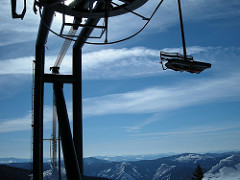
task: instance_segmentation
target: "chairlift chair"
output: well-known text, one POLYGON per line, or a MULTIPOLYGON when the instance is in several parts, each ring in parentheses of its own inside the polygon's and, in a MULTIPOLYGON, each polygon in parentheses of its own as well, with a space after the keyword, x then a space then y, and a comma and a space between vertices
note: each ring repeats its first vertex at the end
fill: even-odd
POLYGON ((160 54, 161 60, 160 62, 162 65, 163 70, 170 69, 181 72, 186 71, 192 73, 196 73, 198 74, 204 70, 211 67, 211 64, 209 63, 202 62, 198 61, 194 61, 193 57, 189 55, 184 58, 184 56, 178 53, 169 53, 161 51, 160 54), (167 61, 164 65, 163 61, 167 61))
POLYGON ((179 16, 181 31, 182 40, 183 50, 183 55, 178 53, 168 52, 161 51, 160 53, 160 57, 161 59, 160 63, 162 66, 163 70, 170 69, 181 72, 186 71, 192 73, 196 73, 198 74, 204 70, 211 67, 211 64, 209 63, 197 61, 194 61, 193 57, 189 55, 187 55, 186 50, 185 40, 184 33, 182 18, 181 5, 180 0, 178 0, 178 4, 179 16), (163 62, 166 61, 166 63, 163 62))

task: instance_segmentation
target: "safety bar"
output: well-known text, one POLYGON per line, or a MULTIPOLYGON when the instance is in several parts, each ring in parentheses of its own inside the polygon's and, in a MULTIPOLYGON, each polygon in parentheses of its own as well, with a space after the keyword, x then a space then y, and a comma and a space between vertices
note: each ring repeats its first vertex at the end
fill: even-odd
POLYGON ((189 61, 193 60, 193 57, 191 55, 187 55, 185 58, 184 55, 180 54, 181 53, 167 52, 161 51, 160 54, 161 59, 164 60, 178 59, 181 60, 189 60, 189 61))

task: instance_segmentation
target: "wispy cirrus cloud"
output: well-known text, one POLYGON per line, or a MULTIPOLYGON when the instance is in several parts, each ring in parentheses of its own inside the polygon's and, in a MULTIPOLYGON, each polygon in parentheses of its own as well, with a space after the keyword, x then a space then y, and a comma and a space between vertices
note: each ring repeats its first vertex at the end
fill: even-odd
MULTIPOLYGON (((196 105, 221 101, 236 100, 240 99, 240 73, 232 73, 232 74, 215 78, 192 80, 185 81, 174 85, 148 88, 142 90, 117 94, 113 94, 97 97, 83 99, 83 112, 85 117, 92 116, 97 116, 113 114, 134 114, 157 113, 165 111, 173 110, 196 105)), ((21 118, 5 120, 1 120, 0 127, 0 132, 10 132, 30 129, 31 117, 31 111, 27 115, 21 118)), ((157 115, 135 126, 128 128, 129 131, 137 131, 147 125, 160 120, 157 115)), ((46 105, 45 110, 45 121, 50 122, 52 118, 51 115, 52 107, 46 105)), ((71 107, 67 109, 71 111, 71 107)))
MULTIPOLYGON (((237 17, 240 15, 240 11, 239 10, 240 4, 238 0, 234 0, 226 4, 226 1, 222 0, 210 0, 212 1, 204 0, 184 0, 186 1, 181 1, 182 7, 183 18, 185 23, 190 22, 205 22, 209 20, 225 19, 237 17)), ((176 0, 165 0, 148 26, 146 31, 143 33, 152 33, 153 31, 158 32, 165 31, 172 26, 179 23, 178 8, 176 0)), ((147 16, 152 12, 156 5, 160 1, 149 1, 146 5, 138 10, 141 14, 142 13, 147 16)))
MULTIPOLYGON (((146 48, 144 47, 136 47, 128 49, 126 48, 118 49, 109 49, 84 53, 83 56, 83 79, 109 79, 130 77, 139 76, 150 76, 161 73, 161 67, 159 63, 160 59, 160 50, 146 48)), ((196 60, 201 60, 213 63, 213 69, 214 71, 220 68, 224 69, 226 65, 231 67, 234 63, 233 70, 236 68, 238 61, 236 61, 239 57, 240 48, 236 47, 227 48, 217 47, 205 47, 193 46, 188 48, 188 53, 193 55, 196 60), (228 58, 228 61, 226 62, 225 58, 228 58)), ((22 57, 13 59, 9 59, 1 60, 0 63, 1 68, 0 70, 0 74, 4 75, 9 74, 31 74, 32 70, 32 62, 34 57, 30 56, 28 57, 22 57)), ((72 57, 69 55, 67 55, 64 60, 60 70, 61 73, 71 73, 72 67, 72 57)), ((51 56, 46 56, 45 67, 45 73, 50 72, 48 67, 52 67, 57 57, 51 56)), ((167 48, 162 51, 177 52, 181 53, 182 49, 180 48, 167 48)), ((168 74, 166 70, 164 74, 168 74)))
MULTIPOLYGON (((30 111, 26 113, 26 115, 21 117, 9 119, 1 119, 0 122, 0 133, 4 133, 20 131, 27 131, 31 130, 32 120, 32 112, 30 111)), ((48 127, 49 129, 50 124, 49 124, 52 120, 52 107, 45 105, 44 108, 44 126, 48 127)))
MULTIPOLYGON (((135 48, 127 49, 112 49, 104 50, 93 52, 83 54, 83 73, 84 79, 117 78, 123 76, 131 76, 149 74, 159 72, 159 68, 158 64, 159 58, 159 51, 140 47, 135 48)), ((1 60, 0 63, 1 68, 0 70, 0 74, 4 75, 11 74, 31 74, 33 67, 33 61, 34 57, 31 56, 27 57, 23 57, 12 59, 1 60)), ((64 60, 60 70, 62 74, 63 73, 71 73, 72 67, 72 56, 67 55, 64 60)), ((45 67, 45 73, 50 72, 48 67, 52 67, 57 57, 51 56, 46 56, 45 67)))
POLYGON ((31 74, 32 72, 33 67, 33 63, 34 57, 22 57, 20 58, 19 58, 3 60, 0 61, 0 65, 2 68, 0 70, 0 74, 4 75, 13 74, 31 74))
MULTIPOLYGON (((6 119, 0 119, 0 133, 6 133, 20 131, 29 131, 31 130, 31 126, 33 122, 33 113, 32 111, 28 111, 24 116, 16 118, 6 119)), ((44 105, 44 118, 43 116, 44 124, 44 130, 49 129, 52 127, 51 123, 53 119, 53 107, 49 105, 44 105)), ((71 102, 68 102, 67 105, 69 121, 71 122, 72 120, 72 111, 71 102)))
MULTIPOLYGON (((162 71, 159 63, 159 54, 160 50, 146 48, 144 47, 135 47, 129 49, 125 48, 119 49, 111 49, 89 52, 83 54, 83 79, 116 79, 151 76, 160 75, 164 76, 169 75, 171 71, 162 71)), ((223 72, 227 77, 232 73, 237 72, 240 67, 239 60, 240 47, 229 47, 225 48, 221 47, 205 47, 193 46, 188 48, 189 54, 193 55, 195 60, 206 61, 212 63, 212 68, 207 72, 215 73, 216 76, 222 77, 223 72)), ((19 88, 14 88, 15 85, 19 86, 20 84, 30 80, 33 67, 33 56, 29 56, 27 57, 23 57, 1 60, 0 63, 0 75, 2 75, 2 79, 0 81, 1 87, 1 92, 6 92, 6 86, 15 91, 19 88)), ((64 60, 60 70, 61 73, 66 74, 71 74, 72 57, 68 54, 64 60)), ((47 56, 45 62, 45 73, 51 73, 49 69, 54 63, 57 57, 51 56, 47 56)), ((182 52, 181 48, 167 48, 162 51, 175 52, 182 52)))
POLYGON ((188 128, 172 131, 159 132, 143 133, 139 133, 128 135, 130 136, 137 137, 141 137, 141 140, 152 139, 156 139, 160 138, 164 136, 164 137, 186 135, 192 135, 190 136, 197 135, 208 135, 214 133, 220 133, 228 131, 239 131, 240 129, 240 124, 238 123, 231 123, 229 124, 215 124, 211 126, 196 126, 188 128))
POLYGON ((87 116, 91 116, 111 114, 132 114, 153 113, 170 110, 177 109, 189 106, 215 102, 221 100, 226 100, 230 98, 239 98, 240 96, 240 77, 238 73, 227 76, 215 79, 204 79, 196 81, 185 82, 180 84, 176 84, 171 87, 158 87, 150 88, 139 91, 123 93, 124 94, 115 94, 92 98, 85 99, 83 100, 84 108, 84 114, 87 116))
POLYGON ((12 132, 19 131, 30 130, 31 128, 31 115, 30 113, 25 116, 21 118, 19 118, 8 120, 3 120, 3 122, 0 122, 0 133, 12 132))
POLYGON ((158 113, 155 113, 154 115, 149 118, 148 118, 142 122, 141 122, 136 125, 130 126, 131 127, 126 127, 126 130, 129 132, 137 132, 146 126, 153 123, 157 121, 160 121, 165 119, 164 115, 161 113, 162 114, 158 113))

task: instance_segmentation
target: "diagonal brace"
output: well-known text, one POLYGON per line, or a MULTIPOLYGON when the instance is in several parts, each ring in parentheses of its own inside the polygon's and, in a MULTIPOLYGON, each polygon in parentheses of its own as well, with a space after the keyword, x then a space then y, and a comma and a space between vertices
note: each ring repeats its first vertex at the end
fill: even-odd
POLYGON ((66 171, 67 179, 72 180, 81 180, 81 174, 80 172, 76 153, 75 148, 72 137, 71 130, 68 117, 66 105, 63 93, 63 87, 62 83, 54 83, 53 88, 56 102, 56 106, 59 124, 59 128, 61 136, 62 147, 63 151, 64 161, 66 171))

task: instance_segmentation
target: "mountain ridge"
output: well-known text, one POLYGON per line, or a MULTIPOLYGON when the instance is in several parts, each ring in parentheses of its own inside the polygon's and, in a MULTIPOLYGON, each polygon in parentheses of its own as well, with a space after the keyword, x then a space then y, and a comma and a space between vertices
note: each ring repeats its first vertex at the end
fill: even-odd
MULTIPOLYGON (((111 161, 97 158, 93 157, 84 158, 84 175, 86 176, 106 178, 116 180, 158 180, 156 179, 182 180, 191 179, 192 176, 197 164, 200 164, 205 174, 206 178, 213 177, 217 180, 219 180, 214 177, 224 177, 227 175, 220 172, 225 172, 233 174, 236 173, 240 174, 240 152, 226 152, 222 153, 208 153, 204 154, 192 153, 185 153, 173 155, 152 160, 128 161, 111 161)), ((19 167, 23 168, 22 163, 12 163, 8 166, 19 167)), ((45 170, 49 170, 51 167, 49 163, 45 163, 44 167, 45 170)))

